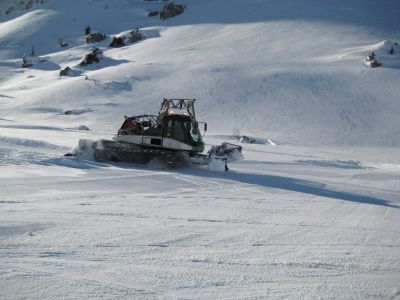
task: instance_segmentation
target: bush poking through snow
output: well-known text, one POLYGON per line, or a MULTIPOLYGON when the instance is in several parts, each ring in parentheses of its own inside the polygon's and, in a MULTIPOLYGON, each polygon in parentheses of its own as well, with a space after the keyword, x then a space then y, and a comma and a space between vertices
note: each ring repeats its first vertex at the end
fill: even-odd
POLYGON ((160 19, 163 20, 173 17, 178 16, 176 15, 182 14, 185 8, 183 5, 174 3, 175 2, 170 2, 163 7, 160 12, 160 19))
POLYGON ((21 67, 23 68, 27 68, 31 67, 36 63, 42 63, 46 60, 45 59, 38 57, 37 57, 33 55, 24 55, 22 58, 22 63, 21 67))
POLYGON ((59 38, 59 44, 61 48, 63 48, 68 46, 68 43, 64 42, 63 39, 59 38))
POLYGON ((128 42, 133 43, 140 40, 144 39, 144 35, 139 32, 137 28, 136 30, 133 30, 129 33, 128 38, 128 42))
POLYGON ((28 58, 28 56, 24 55, 22 58, 23 63, 22 63, 21 67, 24 68, 28 68, 32 66, 33 66, 33 62, 32 64, 31 62, 28 58))
POLYGON ((125 42, 123 38, 121 37, 113 37, 113 38, 110 44, 109 43, 109 47, 115 47, 115 48, 124 46, 125 44, 125 42))
POLYGON ((365 59, 366 65, 372 68, 375 68, 383 65, 386 67, 394 67, 398 69, 400 61, 400 47, 397 42, 393 42, 389 40, 384 41, 379 43, 374 47, 373 52, 370 52, 365 59))
POLYGON ((124 46, 128 43, 133 43, 140 40, 144 39, 144 35, 142 34, 137 30, 133 30, 128 33, 117 37, 113 37, 112 41, 109 45, 109 47, 120 47, 124 46))
POLYGON ((151 11, 148 13, 148 17, 154 17, 159 15, 161 13, 158 11, 151 11))
POLYGON ((376 58, 376 56, 374 52, 372 52, 366 57, 367 65, 369 65, 371 68, 375 68, 381 66, 381 64, 376 58))
POLYGON ((100 49, 96 48, 86 55, 85 56, 83 60, 79 63, 79 66, 85 66, 96 63, 100 62, 100 59, 102 59, 102 52, 100 49))
POLYGON ((106 34, 100 33, 101 32, 96 32, 94 33, 89 33, 85 38, 87 44, 90 44, 97 43, 107 38, 106 34))
POLYGON ((399 53, 400 47, 399 48, 399 43, 395 42, 392 44, 391 45, 391 46, 389 50, 389 54, 392 55, 396 53, 399 53), (395 49, 396 47, 396 51, 395 49))
POLYGON ((381 66, 381 63, 376 60, 374 60, 370 62, 370 66, 371 68, 375 68, 381 66))
POLYGON ((60 70, 59 76, 68 76, 69 74, 72 70, 68 65, 66 68, 60 70))
POLYGON ((376 56, 374 52, 372 52, 367 56, 366 60, 367 58, 367 62, 368 61, 374 60, 376 56))

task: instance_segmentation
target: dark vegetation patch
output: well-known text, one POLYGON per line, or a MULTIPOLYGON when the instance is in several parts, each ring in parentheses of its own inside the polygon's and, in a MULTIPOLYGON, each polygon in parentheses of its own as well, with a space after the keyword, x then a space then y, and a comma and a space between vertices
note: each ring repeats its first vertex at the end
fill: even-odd
POLYGON ((79 64, 79 66, 85 66, 90 65, 95 63, 99 63, 102 58, 102 51, 98 48, 94 48, 90 53, 86 54, 84 58, 79 64))
POLYGON ((184 5, 179 4, 174 2, 169 2, 168 4, 164 5, 160 12, 160 19, 163 20, 174 17, 178 15, 182 14, 185 8, 184 5))
POLYGON ((124 46, 129 43, 133 43, 138 41, 144 39, 145 36, 141 33, 140 33, 138 29, 130 31, 128 34, 125 34, 118 37, 114 37, 109 45, 111 47, 120 47, 124 46))

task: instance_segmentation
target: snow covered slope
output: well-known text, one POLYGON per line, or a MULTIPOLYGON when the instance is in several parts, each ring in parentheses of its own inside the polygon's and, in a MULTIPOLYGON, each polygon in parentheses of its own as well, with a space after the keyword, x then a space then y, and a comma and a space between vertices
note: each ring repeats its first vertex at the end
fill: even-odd
MULTIPOLYGON (((245 147, 246 161, 231 165, 231 172, 221 174, 199 169, 161 170, 56 158, 55 152, 64 150, 55 144, 36 143, 20 138, 0 138, 0 145, 3 155, 0 177, 0 298, 7 299, 99 299, 161 299, 297 299, 301 298, 370 299, 399 299, 400 245, 400 159, 393 163, 394 152, 374 149, 342 150, 314 150, 281 146, 249 145, 245 147)), ((53 132, 52 141, 66 133, 53 132)))
POLYGON ((157 111, 160 100, 164 97, 193 97, 198 99, 200 116, 209 122, 211 130, 229 132, 236 128, 245 134, 255 134, 275 139, 283 143, 308 144, 346 144, 395 146, 400 144, 399 117, 399 65, 391 65, 373 69, 367 68, 362 60, 384 40, 400 41, 398 10, 398 1, 371 2, 357 1, 228 1, 183 1, 187 8, 183 15, 164 21, 147 17, 148 10, 160 8, 164 3, 156 1, 126 1, 116 3, 107 1, 61 1, 50 1, 18 16, 4 16, 0 28, 0 68, 1 117, 41 125, 61 124, 72 127, 85 123, 91 128, 104 131, 105 126, 115 132, 123 115, 157 111), (83 32, 88 24, 94 30, 111 35, 139 27, 147 38, 141 42, 117 49, 106 48, 109 41, 101 43, 106 60, 94 67, 81 69, 75 77, 62 78, 58 76, 60 68, 77 64, 92 47, 84 44, 83 32), (36 54, 47 61, 24 70, 19 69, 23 54, 30 53, 33 46, 36 54), (59 111, 85 107, 90 112, 73 119, 63 116, 59 111), (70 44, 67 48, 59 48, 58 38, 70 44), (218 121, 222 115, 224 122, 218 121))
POLYGON ((47 0, 28 9, 14 9, 7 14, 1 9, 18 1, 0 1, 0 299, 266 299, 381 299, 400 299, 400 152, 400 52, 394 42, 400 42, 400 1, 325 0, 181 0, 187 7, 182 15, 162 21, 147 14, 164 6, 165 1, 119 0, 47 0), (124 164, 108 164, 63 157, 80 139, 111 138, 121 124, 124 115, 156 113, 163 97, 197 97, 196 115, 210 125, 206 137, 207 147, 224 141, 238 143, 232 136, 238 132, 256 137, 258 144, 242 144, 245 160, 231 165, 228 173, 217 173, 194 167, 170 170, 124 164), (144 40, 118 48, 107 47, 112 37, 137 28, 146 36, 144 40), (103 58, 98 64, 83 67, 78 64, 95 46, 103 50, 103 58), (86 45, 84 35, 86 26, 109 36, 98 44, 86 45), (373 51, 381 65, 377 68, 366 67, 365 57, 373 51), (31 67, 21 69, 22 57, 33 50, 35 57, 24 57, 31 67), (68 66, 73 69, 68 76, 59 76, 60 70, 68 66), (60 47, 59 38, 69 46, 60 47))

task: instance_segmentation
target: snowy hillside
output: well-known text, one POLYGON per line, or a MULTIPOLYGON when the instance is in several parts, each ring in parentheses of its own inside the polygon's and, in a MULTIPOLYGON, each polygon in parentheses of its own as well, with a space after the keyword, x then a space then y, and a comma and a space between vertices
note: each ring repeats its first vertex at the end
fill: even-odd
POLYGON ((399 80, 400 54, 397 50, 380 68, 372 69, 365 66, 364 60, 370 51, 376 51, 382 41, 400 41, 397 1, 386 1, 382 4, 366 4, 362 1, 321 2, 315 1, 230 1, 228 6, 224 1, 185 1, 187 11, 178 17, 161 21, 156 17, 148 18, 148 11, 160 8, 163 4, 156 1, 111 1, 75 1, 75 5, 62 1, 49 1, 17 16, 3 16, 0 31, 1 80, 0 84, 2 117, 18 121, 50 126, 57 124, 72 127, 84 124, 93 129, 104 131, 105 126, 112 132, 117 129, 123 115, 156 111, 162 97, 197 97, 202 119, 209 121, 211 131, 230 132, 236 127, 244 133, 275 139, 283 143, 344 145, 348 144, 396 146, 400 144, 399 117, 399 80), (89 25, 95 30, 112 36, 137 27, 147 36, 145 40, 122 48, 112 49, 107 47, 109 40, 97 45, 84 45, 84 28, 89 25), (102 46, 106 60, 93 67, 79 68, 78 75, 66 78, 59 78, 60 69, 67 66, 74 67, 94 46, 102 46), (23 55, 32 51, 46 61, 27 69, 19 69, 23 55), (72 119, 59 113, 65 110, 86 108, 88 113, 72 119), (58 44, 59 38, 70 45, 62 49, 58 44), (219 121, 219 116, 224 116, 224 122, 219 121))
POLYGON ((99 299, 160 299, 318 299, 400 299, 400 35, 400 1, 327 0, 179 0, 186 7, 182 14, 162 21, 156 13, 165 5, 166 1, 122 0, 60 0, 32 1, 0 0, 0 299, 99 299), (63 156, 78 144, 79 139, 111 138, 119 129, 124 116, 157 112, 164 97, 196 98, 196 116, 207 123, 209 130, 204 138, 208 148, 223 141, 239 144, 234 135, 244 134, 256 138, 256 144, 242 144, 245 160, 230 165, 230 172, 218 173, 199 167, 172 169, 88 161, 63 156), (98 47, 99 63, 85 65, 83 58, 98 47), (87 45, 85 35, 87 28, 102 41, 87 45), (125 37, 123 47, 110 47, 114 37, 125 37), (129 42, 135 33, 144 39, 129 42))

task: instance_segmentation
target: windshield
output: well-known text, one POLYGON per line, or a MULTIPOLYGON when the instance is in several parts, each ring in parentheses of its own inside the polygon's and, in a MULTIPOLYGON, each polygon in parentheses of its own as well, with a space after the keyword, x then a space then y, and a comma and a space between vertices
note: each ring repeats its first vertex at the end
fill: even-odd
POLYGON ((184 124, 186 131, 190 133, 190 136, 193 142, 198 143, 202 142, 202 137, 200 131, 199 132, 198 128, 194 128, 191 121, 185 121, 184 124))

